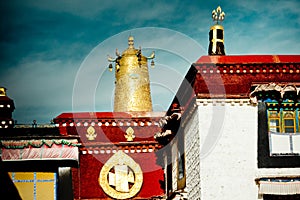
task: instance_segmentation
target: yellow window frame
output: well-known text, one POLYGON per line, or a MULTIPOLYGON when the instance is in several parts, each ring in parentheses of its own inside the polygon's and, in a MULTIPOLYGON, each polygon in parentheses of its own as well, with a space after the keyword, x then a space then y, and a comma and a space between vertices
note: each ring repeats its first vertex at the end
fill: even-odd
POLYGON ((289 133, 291 132, 286 132, 286 129, 291 128, 293 129, 293 132, 291 133, 296 133, 296 126, 295 111, 282 111, 282 129, 284 133, 289 133), (285 125, 286 120, 291 120, 293 121, 293 125, 291 126, 285 125))
POLYGON ((275 130, 273 129, 277 130, 275 131, 276 133, 278 129, 280 133, 281 131, 282 133, 282 127, 280 126, 281 122, 280 117, 280 111, 274 110, 268 110, 268 127, 269 131, 271 130, 275 130), (273 120, 278 121, 278 125, 272 125, 272 122, 273 120))

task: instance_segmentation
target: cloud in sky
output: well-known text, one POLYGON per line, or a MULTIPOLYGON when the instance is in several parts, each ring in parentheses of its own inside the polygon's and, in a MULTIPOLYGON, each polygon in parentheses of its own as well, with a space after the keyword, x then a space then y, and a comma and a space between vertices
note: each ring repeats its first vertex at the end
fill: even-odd
POLYGON ((94 94, 92 98, 93 106, 82 100, 78 111, 87 109, 101 111, 107 111, 112 110, 112 103, 114 75, 107 71, 108 62, 106 60, 107 53, 113 56, 117 47, 121 53, 127 46, 127 38, 129 34, 134 34, 136 47, 142 46, 145 55, 149 54, 152 50, 156 51, 156 68, 150 70, 152 92, 154 108, 158 110, 163 110, 167 109, 179 85, 191 63, 207 52, 209 27, 213 24, 210 11, 220 5, 227 15, 223 24, 225 28, 225 45, 227 54, 299 54, 300 32, 300 2, 296 0, 246 1, 233 0, 229 1, 191 1, 187 2, 179 1, 146 1, 132 0, 128 1, 72 0, 46 0, 42 1, 30 0, 16 1, 0 1, 0 81, 0 85, 7 87, 9 96, 15 100, 16 108, 13 117, 21 123, 29 123, 35 118, 41 123, 48 122, 62 112, 71 112, 74 108, 74 96, 84 61, 92 55, 91 67, 85 71, 90 79, 81 82, 86 89, 82 92, 82 96, 94 94), (157 27, 158 32, 151 28, 144 27, 157 27))

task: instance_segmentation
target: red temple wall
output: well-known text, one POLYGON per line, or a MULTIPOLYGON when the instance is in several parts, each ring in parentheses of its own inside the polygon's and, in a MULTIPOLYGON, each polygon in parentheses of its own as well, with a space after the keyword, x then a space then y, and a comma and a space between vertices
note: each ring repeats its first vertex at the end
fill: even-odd
POLYGON ((196 77, 196 81, 194 85, 194 90, 196 94, 201 94, 220 95, 225 94, 226 96, 231 95, 236 95, 248 97, 250 90, 252 83, 273 82, 299 82, 299 74, 282 73, 280 74, 271 73, 267 74, 262 73, 244 74, 232 74, 228 73, 224 74, 202 74, 198 73, 196 77))
MULTIPOLYGON (((126 131, 129 126, 124 126, 121 127, 117 126, 100 126, 96 125, 93 127, 95 130, 96 135, 97 133, 97 137, 92 142, 106 142, 110 143, 119 142, 125 142, 127 141, 125 137, 126 131)), ((159 127, 157 126, 130 126, 131 127, 133 128, 135 136, 134 140, 135 142, 142 141, 155 141, 153 137, 154 134, 159 131, 159 127)), ((81 126, 77 127, 71 126, 73 127, 67 126, 69 127, 60 127, 60 133, 63 135, 79 135, 81 140, 84 144, 89 143, 91 142, 87 138, 86 133, 87 135, 87 130, 90 126, 81 126)))
MULTIPOLYGON (((80 165, 79 169, 73 169, 73 179, 74 199, 110 199, 104 192, 101 188, 98 181, 99 176, 101 168, 105 163, 113 154, 87 154, 83 155, 80 155, 80 165)), ((156 164, 156 156, 154 152, 150 153, 139 153, 127 154, 130 156, 139 164, 143 172, 143 184, 140 192, 135 196, 141 198, 149 198, 153 196, 160 196, 164 194, 163 185, 164 178, 164 174, 162 168, 156 164)))

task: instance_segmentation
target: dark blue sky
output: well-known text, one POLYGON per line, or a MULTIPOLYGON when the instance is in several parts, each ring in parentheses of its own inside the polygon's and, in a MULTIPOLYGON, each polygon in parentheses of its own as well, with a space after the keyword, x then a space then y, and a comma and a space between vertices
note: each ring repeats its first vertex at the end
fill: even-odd
POLYGON ((128 1, 80 0, 12 0, 0 2, 0 49, 0 84, 8 89, 8 95, 15 100, 16 108, 13 117, 21 123, 29 123, 34 119, 41 123, 49 122, 53 118, 62 112, 83 111, 112 111, 112 103, 114 74, 107 71, 108 64, 106 60, 107 53, 113 56, 116 47, 121 53, 127 46, 127 38, 131 33, 135 38, 136 48, 140 46, 144 49, 144 55, 156 50, 156 68, 150 70, 152 93, 154 109, 158 111, 167 109, 180 83, 191 63, 207 52, 209 27, 213 24, 210 12, 220 4, 226 15, 223 25, 225 29, 225 45, 227 54, 299 54, 300 32, 300 4, 299 0, 242 1, 238 0, 220 1, 146 1, 132 0, 128 1))

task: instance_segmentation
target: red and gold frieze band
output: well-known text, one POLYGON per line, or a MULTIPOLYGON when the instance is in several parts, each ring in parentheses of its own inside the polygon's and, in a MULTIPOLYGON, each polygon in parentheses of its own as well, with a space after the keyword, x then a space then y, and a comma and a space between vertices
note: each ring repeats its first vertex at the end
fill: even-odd
POLYGON ((106 120, 76 120, 76 122, 73 121, 75 120, 63 120, 56 124, 55 125, 55 126, 60 127, 71 127, 75 126, 79 127, 81 126, 85 127, 90 126, 97 126, 101 127, 114 126, 112 127, 119 126, 142 126, 140 127, 147 126, 158 126, 158 122, 156 121, 128 121, 130 120, 124 121, 106 120))
POLYGON ((300 56, 294 56, 295 62, 287 62, 288 56, 280 56, 274 55, 270 56, 260 55, 255 56, 202 56, 197 62, 193 64, 201 75, 206 76, 210 74, 275 74, 282 73, 289 74, 300 73, 300 63, 295 58, 300 58, 300 56), (276 59, 277 63, 274 63, 274 59, 276 59), (243 60, 247 60, 247 62, 242 62, 243 60), (264 60, 263 64, 260 60, 264 60))
POLYGON ((113 112, 95 112, 93 113, 85 112, 83 113, 63 113, 54 119, 55 126, 60 127, 87 127, 91 126, 95 127, 100 126, 98 127, 123 126, 142 126, 140 127, 149 126, 158 126, 159 119, 166 113, 162 112, 117 112, 119 113, 113 112))
POLYGON ((141 142, 131 143, 133 142, 112 143, 108 144, 95 142, 96 143, 91 143, 85 147, 81 147, 80 150, 81 154, 108 154, 115 153, 120 150, 121 150, 126 153, 151 153, 161 148, 162 148, 162 146, 156 142, 141 142))

